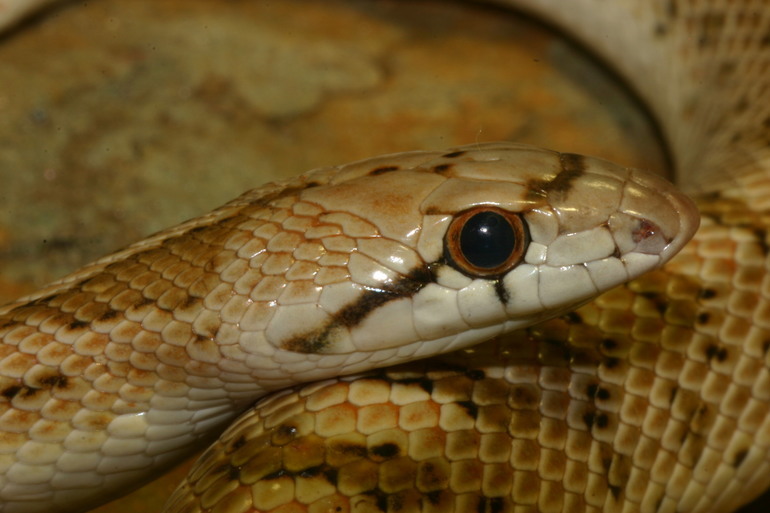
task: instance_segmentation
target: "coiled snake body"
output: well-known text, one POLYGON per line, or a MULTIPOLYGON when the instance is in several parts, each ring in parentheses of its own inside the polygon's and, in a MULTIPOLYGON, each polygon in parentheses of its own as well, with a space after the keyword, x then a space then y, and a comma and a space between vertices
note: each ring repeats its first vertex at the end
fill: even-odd
POLYGON ((694 228, 690 205, 659 180, 589 159, 510 145, 473 146, 436 153, 415 153, 360 162, 252 191, 215 212, 155 236, 89 266, 41 292, 0 310, 2 423, 2 511, 32 511, 91 503, 88 486, 108 491, 167 458, 261 394, 307 379, 331 379, 269 396, 226 431, 167 504, 170 511, 730 511, 770 484, 770 403, 770 291, 766 282, 770 103, 763 100, 770 84, 770 8, 760 1, 574 1, 567 10, 560 1, 505 2, 537 12, 572 31, 627 76, 658 117, 673 149, 680 184, 701 195, 701 228, 678 256, 661 269, 610 291, 575 312, 522 331, 505 332, 559 313, 662 262, 681 246, 694 228), (466 252, 465 229, 480 214, 508 228, 510 242, 489 261, 466 252), (351 378, 333 376, 456 349, 460 352, 351 378), (497 334, 495 341, 461 349, 497 334))

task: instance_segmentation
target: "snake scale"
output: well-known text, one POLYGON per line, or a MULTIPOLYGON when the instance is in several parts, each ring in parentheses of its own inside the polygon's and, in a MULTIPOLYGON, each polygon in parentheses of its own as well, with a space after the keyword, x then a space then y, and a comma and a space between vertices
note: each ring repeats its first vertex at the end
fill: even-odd
POLYGON ((698 224, 688 203, 661 180, 591 159, 505 144, 390 156, 327 169, 252 191, 206 216, 161 233, 91 265, 40 292, 0 310, 2 417, 0 511, 36 511, 85 507, 98 492, 123 487, 110 472, 134 478, 189 443, 268 390, 277 390, 236 421, 206 453, 166 506, 173 512, 444 512, 733 511, 770 485, 770 283, 767 279, 770 184, 770 6, 760 0, 574 0, 567 9, 557 0, 499 2, 527 10, 573 33, 628 79, 658 118, 673 154, 678 184, 697 195, 701 227, 672 261, 567 314, 565 310, 670 258, 698 224), (468 251, 466 225, 480 216, 504 232, 504 254, 468 251), (456 352, 350 377, 336 375, 447 351, 456 352), (282 389, 302 379, 322 382, 282 389), (558 318, 511 331, 555 314, 558 318))

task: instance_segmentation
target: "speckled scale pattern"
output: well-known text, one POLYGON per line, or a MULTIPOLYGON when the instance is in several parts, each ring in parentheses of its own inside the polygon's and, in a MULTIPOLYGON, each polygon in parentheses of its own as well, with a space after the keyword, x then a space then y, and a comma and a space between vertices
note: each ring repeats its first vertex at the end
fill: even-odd
MULTIPOLYGON (((662 271, 654 272, 611 291, 573 313, 469 349, 360 377, 314 384, 269 397, 235 422, 203 456, 167 505, 167 513, 408 512, 726 512, 750 500, 770 484, 770 324, 765 320, 770 306, 766 228, 769 214, 757 213, 740 200, 713 198, 702 206, 705 221, 695 240, 662 271)), ((770 182, 754 180, 751 186, 770 191, 770 182)))
POLYGON ((693 205, 670 185, 653 176, 591 159, 511 144, 488 144, 436 152, 417 152, 387 156, 319 170, 291 180, 253 190, 209 214, 160 233, 87 266, 36 293, 0 309, 0 512, 42 511, 50 504, 65 504, 72 510, 84 506, 178 459, 264 393, 296 384, 398 363, 468 345, 514 327, 539 320, 659 264, 680 249, 695 228, 693 205), (499 285, 464 275, 444 259, 444 233, 454 214, 488 201, 527 217, 532 243, 559 254, 557 234, 604 231, 613 242, 601 256, 589 246, 569 252, 574 265, 526 256, 527 266, 537 272, 590 285, 560 294, 542 280, 521 281, 517 268, 498 278, 499 285), (535 307, 510 299, 522 289, 542 303, 535 307), (600 208, 581 208, 593 193, 610 201, 600 208), (582 265, 617 270, 594 280, 582 265))

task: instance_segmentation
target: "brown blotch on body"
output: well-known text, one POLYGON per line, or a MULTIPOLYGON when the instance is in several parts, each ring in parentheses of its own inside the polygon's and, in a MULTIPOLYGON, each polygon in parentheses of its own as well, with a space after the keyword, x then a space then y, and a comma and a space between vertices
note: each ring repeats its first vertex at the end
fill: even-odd
POLYGON ((460 150, 452 152, 443 155, 444 158, 455 158, 463 155, 467 153, 465 150, 460 150))
POLYGON ((374 169, 368 173, 371 176, 375 176, 383 174, 390 172, 399 170, 399 166, 383 166, 374 169))
POLYGON ((587 388, 587 395, 592 398, 600 400, 607 400, 611 397, 611 393, 607 389, 602 387, 597 384, 590 384, 587 388))
POLYGON ((396 457, 400 454, 400 449, 398 445, 394 443, 384 443, 379 445, 371 447, 369 451, 374 456, 380 459, 390 459, 396 457))
POLYGON ((748 449, 744 449, 736 452, 734 457, 733 464, 734 467, 739 467, 748 455, 748 449))
POLYGON ((710 344, 706 349, 706 356, 709 361, 714 360, 719 362, 723 362, 727 360, 729 353, 727 349, 714 344, 710 344))
POLYGON ((458 401, 457 404, 463 408, 470 418, 476 419, 478 415, 478 406, 472 401, 458 401))
POLYGON ((434 385, 434 381, 429 378, 425 377, 416 377, 412 378, 408 378, 389 380, 402 385, 410 385, 414 384, 421 388, 424 391, 430 395, 433 391, 434 385))
POLYGON ((89 322, 77 320, 74 320, 67 325, 67 329, 71 331, 80 330, 86 328, 90 326, 89 322))
POLYGON ((582 316, 577 312, 572 311, 564 315, 563 318, 568 324, 579 324, 583 322, 582 316))
POLYGON ((66 388, 69 383, 68 377, 63 375, 57 374, 47 376, 40 379, 40 384, 53 388, 66 388))
POLYGON ((95 320, 99 322, 103 322, 112 320, 116 318, 118 316, 119 312, 113 309, 108 309, 98 317, 95 320))
POLYGON ((10 319, 6 319, 1 321, 0 322, 0 329, 12 328, 17 326, 21 324, 21 322, 14 320, 10 319))
POLYGON ((606 413, 588 412, 583 417, 586 427, 590 430, 594 428, 603 429, 608 427, 609 423, 609 418, 606 413))
POLYGON ((346 442, 331 442, 326 450, 331 454, 330 458, 344 459, 345 461, 359 459, 365 457, 367 454, 367 450, 366 446, 354 443, 346 442))
POLYGON ((19 385, 14 385, 7 387, 1 391, 0 390, 0 395, 10 400, 18 394, 20 393, 23 387, 19 385))
POLYGON ((244 435, 240 436, 234 440, 229 449, 231 451, 235 451, 246 445, 247 441, 244 435))
POLYGON ((474 381, 478 381, 483 380, 486 376, 485 372, 482 370, 477 369, 473 369, 466 372, 465 375, 469 378, 474 381))
POLYGON ((275 429, 272 434, 271 440, 271 444, 275 446, 283 446, 289 443, 295 439, 297 435, 297 428, 294 426, 286 424, 282 424, 275 429))

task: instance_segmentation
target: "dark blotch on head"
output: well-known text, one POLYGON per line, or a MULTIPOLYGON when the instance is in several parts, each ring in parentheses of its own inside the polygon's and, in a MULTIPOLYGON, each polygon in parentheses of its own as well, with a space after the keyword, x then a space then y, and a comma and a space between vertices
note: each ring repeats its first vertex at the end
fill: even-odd
POLYGON ((396 299, 413 296, 434 279, 428 268, 421 268, 379 289, 367 290, 358 300, 339 311, 332 322, 339 326, 351 327, 360 323, 370 312, 386 303, 396 299))
POLYGON ((717 293, 714 289, 706 288, 705 288, 700 291, 699 296, 702 299, 711 299, 715 297, 716 297, 717 293))
POLYGON ((318 330, 293 338, 281 344, 282 349, 300 353, 319 353, 331 342, 330 338, 336 328, 345 327, 353 327, 359 324, 370 312, 391 301, 406 297, 411 297, 435 279, 429 265, 414 270, 410 273, 391 283, 385 284, 380 288, 367 290, 355 301, 339 310, 326 325, 318 330))
POLYGON ((560 163, 562 170, 556 177, 549 181, 539 179, 531 180, 526 184, 529 191, 528 195, 532 198, 541 198, 546 196, 550 193, 564 194, 568 193, 574 181, 584 174, 586 167, 584 156, 568 153, 564 153, 560 155, 560 163))
POLYGON ((494 283, 494 289, 497 296, 500 301, 504 305, 508 303, 510 299, 510 295, 507 289, 506 289, 502 278, 494 280, 493 285, 494 283))
POLYGON ((546 185, 546 190, 551 191, 564 193, 569 191, 572 186, 572 182, 584 174, 586 169, 585 158, 580 155, 568 153, 562 153, 560 156, 560 163, 563 171, 546 185))

